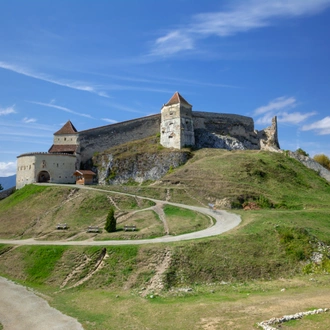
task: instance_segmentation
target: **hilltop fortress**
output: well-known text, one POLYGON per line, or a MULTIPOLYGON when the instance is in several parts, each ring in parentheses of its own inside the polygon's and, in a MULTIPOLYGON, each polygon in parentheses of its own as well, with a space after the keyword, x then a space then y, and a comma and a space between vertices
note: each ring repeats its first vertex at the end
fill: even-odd
POLYGON ((53 144, 47 152, 36 152, 19 155, 17 162, 16 188, 20 188, 27 184, 38 182, 69 183, 75 183, 74 171, 81 169, 86 169, 86 165, 95 153, 104 151, 110 148, 121 144, 155 135, 160 133, 160 143, 167 148, 181 149, 185 147, 204 148, 219 148, 231 150, 235 149, 268 150, 274 151, 279 149, 276 117, 274 117, 270 127, 260 131, 254 130, 254 122, 252 118, 239 115, 202 112, 192 111, 192 107, 177 91, 161 109, 162 113, 78 132, 69 120, 59 131, 54 133, 53 144))

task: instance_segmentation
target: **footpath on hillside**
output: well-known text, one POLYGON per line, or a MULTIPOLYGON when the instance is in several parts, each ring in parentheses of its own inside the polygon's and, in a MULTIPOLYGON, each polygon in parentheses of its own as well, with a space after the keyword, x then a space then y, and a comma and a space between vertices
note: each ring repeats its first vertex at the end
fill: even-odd
MULTIPOLYGON (((89 186, 81 186, 77 185, 76 188, 93 190, 105 193, 132 196, 152 201, 158 203, 166 204, 188 209, 197 212, 210 216, 215 220, 215 224, 203 230, 186 234, 175 236, 166 235, 166 236, 151 239, 129 240, 118 240, 96 241, 91 240, 79 241, 69 241, 65 240, 57 241, 47 241, 31 239, 20 240, 0 239, 0 244, 27 245, 59 245, 84 246, 88 245, 95 246, 126 245, 136 245, 158 243, 166 243, 197 239, 219 235, 236 227, 242 221, 239 215, 234 214, 221 210, 213 210, 208 208, 168 202, 145 197, 143 196, 138 196, 126 193, 109 191, 89 186)), ((63 186, 67 187, 69 185, 51 184, 53 186, 63 186)))

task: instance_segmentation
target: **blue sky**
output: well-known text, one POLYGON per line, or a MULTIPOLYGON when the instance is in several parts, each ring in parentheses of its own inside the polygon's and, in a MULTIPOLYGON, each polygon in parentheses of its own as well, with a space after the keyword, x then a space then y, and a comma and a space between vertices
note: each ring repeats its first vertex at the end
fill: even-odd
POLYGON ((195 1, 181 0, 153 1, 149 0, 41 1, 0 1, 0 177, 15 174, 17 156, 26 152, 47 151, 52 144, 53 135, 67 120, 71 120, 78 131, 157 113, 176 90, 193 105, 193 110, 221 113, 232 113, 254 117, 256 130, 269 126, 274 115, 278 115, 279 141, 282 149, 295 150, 300 147, 312 156, 321 153, 330 155, 329 137, 330 133, 330 0, 249 0, 195 1))

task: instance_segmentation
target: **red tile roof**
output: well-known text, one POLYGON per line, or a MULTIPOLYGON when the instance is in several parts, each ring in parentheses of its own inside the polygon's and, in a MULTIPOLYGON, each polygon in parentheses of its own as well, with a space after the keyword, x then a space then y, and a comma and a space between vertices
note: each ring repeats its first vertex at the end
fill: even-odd
POLYGON ((77 145, 54 145, 54 143, 48 151, 50 153, 75 153, 77 148, 77 145))
POLYGON ((192 105, 190 104, 177 92, 176 91, 169 101, 165 104, 166 106, 180 103, 183 103, 190 106, 192 105))
POLYGON ((78 176, 79 175, 95 175, 97 174, 90 170, 76 170, 74 173, 74 175, 78 176))
POLYGON ((54 133, 54 135, 68 134, 72 134, 77 133, 77 131, 73 124, 72 124, 70 120, 60 129, 60 130, 54 133))

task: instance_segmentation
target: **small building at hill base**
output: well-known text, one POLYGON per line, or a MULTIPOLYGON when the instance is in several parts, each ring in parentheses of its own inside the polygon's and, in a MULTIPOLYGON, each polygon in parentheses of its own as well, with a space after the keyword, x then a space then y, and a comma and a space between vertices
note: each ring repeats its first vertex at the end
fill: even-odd
POLYGON ((94 183, 93 180, 96 173, 90 170, 76 170, 74 173, 75 178, 76 176, 76 184, 85 185, 90 185, 94 183))

